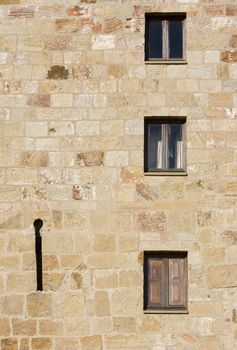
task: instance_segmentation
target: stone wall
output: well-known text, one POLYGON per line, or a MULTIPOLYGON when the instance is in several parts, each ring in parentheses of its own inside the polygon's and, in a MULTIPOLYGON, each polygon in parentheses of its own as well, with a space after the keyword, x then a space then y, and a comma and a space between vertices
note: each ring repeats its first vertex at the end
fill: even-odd
POLYGON ((209 349, 231 350, 237 347, 237 96, 237 0, 102 0, 0 0, 0 284, 0 341, 2 350, 26 350, 127 349, 152 350, 209 349), (146 315, 143 311, 143 254, 144 250, 183 250, 188 252, 189 281, 188 286, 188 314, 146 315), (187 176, 144 176, 143 163, 143 150, 144 116, 187 116, 187 176), (144 64, 144 16, 145 12, 187 12, 187 65, 144 64), (38 218, 43 219, 43 292, 36 292, 34 232, 33 221, 38 218))

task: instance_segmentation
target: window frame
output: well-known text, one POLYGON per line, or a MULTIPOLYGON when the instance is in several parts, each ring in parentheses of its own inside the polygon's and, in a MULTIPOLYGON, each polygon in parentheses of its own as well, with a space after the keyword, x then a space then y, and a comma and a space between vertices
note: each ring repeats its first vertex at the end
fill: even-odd
POLYGON ((177 314, 179 313, 184 314, 182 313, 188 314, 188 251, 144 251, 144 262, 143 266, 144 278, 143 291, 144 289, 143 298, 143 307, 144 313, 173 313, 177 314), (165 295, 165 305, 159 307, 155 306, 148 306, 148 291, 149 285, 148 277, 149 279, 148 272, 148 263, 149 259, 156 259, 162 260, 162 264, 164 264, 165 277, 164 279, 166 284, 162 286, 163 292, 165 295), (168 266, 170 259, 184 259, 184 291, 183 293, 184 303, 182 306, 178 305, 169 305, 169 292, 170 288, 169 281, 169 270, 168 266))
POLYGON ((155 63, 163 64, 161 63, 170 64, 174 63, 177 64, 187 64, 186 51, 186 39, 187 35, 186 30, 186 26, 187 14, 184 12, 168 12, 163 13, 157 12, 150 12, 145 14, 145 46, 144 44, 145 52, 145 62, 150 64, 155 63), (162 21, 162 44, 163 42, 162 58, 157 57, 150 57, 149 52, 149 18, 156 18, 162 21), (183 42, 182 49, 182 58, 169 58, 169 50, 170 46, 169 44, 168 23, 177 19, 182 21, 182 44, 183 42))
POLYGON ((148 116, 144 118, 144 174, 151 175, 159 174, 174 175, 187 175, 186 169, 187 165, 187 154, 186 149, 187 145, 186 138, 186 123, 187 119, 185 116, 169 117, 154 117, 148 116), (171 169, 167 167, 168 157, 168 129, 167 125, 172 124, 182 124, 182 139, 183 143, 182 145, 183 167, 181 168, 177 168, 171 169), (162 134, 162 138, 164 145, 162 152, 162 168, 150 168, 148 163, 149 161, 148 147, 149 141, 149 124, 155 124, 161 125, 162 134))

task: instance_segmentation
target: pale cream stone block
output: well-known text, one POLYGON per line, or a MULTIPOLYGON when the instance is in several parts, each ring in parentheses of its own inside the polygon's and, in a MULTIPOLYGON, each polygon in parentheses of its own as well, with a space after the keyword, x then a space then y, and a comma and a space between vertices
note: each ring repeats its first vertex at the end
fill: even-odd
POLYGON ((101 134, 107 136, 118 136, 123 135, 124 131, 123 126, 124 122, 121 120, 110 120, 108 121, 102 121, 101 124, 101 134))
MULTIPOLYGON (((25 301, 25 297, 22 295, 14 295, 16 294, 2 297, 1 304, 1 314, 4 315, 21 315, 23 316, 24 307, 25 301)), ((1 326, 0 328, 1 330, 1 326)))
POLYGON ((26 293, 36 289, 35 273, 33 272, 27 272, 21 273, 17 272, 19 273, 9 273, 7 276, 6 285, 6 289, 8 293, 12 293, 13 292, 17 293, 21 290, 21 293, 26 293))
POLYGON ((117 288, 118 286, 118 276, 116 272, 106 272, 103 270, 101 271, 95 271, 94 276, 95 280, 95 284, 96 288, 104 289, 111 288, 117 288))
POLYGON ((19 184, 19 185, 36 183, 37 181, 38 176, 37 171, 36 169, 32 169, 16 168, 11 168, 6 170, 6 183, 11 184, 19 184))
POLYGON ((112 166, 119 167, 128 165, 128 152, 126 151, 108 151, 105 158, 105 165, 108 166, 112 166))
POLYGON ((220 55, 219 51, 204 51, 204 64, 213 63, 219 63, 220 61, 220 55))
POLYGON ((57 168, 66 167, 73 167, 74 165, 74 154, 71 152, 49 152, 49 165, 54 168, 57 167, 57 168))
POLYGON ((121 289, 115 290, 112 292, 111 303, 111 309, 112 315, 125 316, 133 315, 135 316, 139 314, 142 306, 142 294, 140 288, 123 288, 121 289))
POLYGON ((84 313, 85 306, 84 297, 83 293, 80 291, 75 292, 75 291, 71 292, 67 292, 54 294, 53 301, 53 316, 56 317, 75 317, 82 316, 84 313))
POLYGON ((95 96, 94 94, 93 102, 93 106, 97 108, 100 107, 106 107, 107 101, 106 95, 104 94, 96 94, 95 96))
POLYGON ((74 135, 74 123, 72 122, 61 121, 57 122, 58 121, 53 121, 48 123, 48 131, 50 136, 67 136, 74 135))
POLYGON ((26 136, 31 137, 38 137, 47 136, 48 132, 48 129, 47 122, 40 122, 36 121, 32 122, 30 121, 26 121, 25 126, 25 132, 26 136))
POLYGON ((122 268, 122 267, 127 265, 127 261, 126 257, 122 254, 108 253, 98 253, 88 257, 87 261, 87 265, 89 268, 96 269, 105 269, 122 268))
POLYGON ((81 317, 80 319, 70 318, 65 318, 65 333, 70 336, 74 336, 77 337, 79 333, 81 336, 85 336, 91 334, 91 320, 90 320, 87 318, 83 318, 81 317))
POLYGON ((97 36, 92 36, 91 42, 91 46, 92 50, 104 50, 111 49, 115 48, 115 36, 113 35, 95 35, 97 36))
POLYGON ((100 291, 95 293, 95 311, 97 316, 110 316, 110 305, 108 295, 108 293, 103 291, 100 291))
POLYGON ((13 68, 13 78, 16 80, 20 80, 18 81, 25 80, 31 80, 32 78, 32 66, 30 65, 14 65, 13 68))
POLYGON ((61 336, 63 333, 63 322, 60 320, 53 320, 47 319, 49 320, 40 320, 39 323, 39 333, 40 335, 49 336, 61 336))
MULTIPOLYGON (((166 105, 166 95, 162 93, 150 93, 148 94, 147 95, 147 102, 148 106, 155 107, 161 107, 166 105)), ((169 99, 168 100, 169 102, 169 99)))
POLYGON ((59 233, 55 234, 51 233, 46 234, 48 235, 44 235, 44 254, 56 254, 54 255, 61 254, 69 254, 73 253, 73 241, 70 235, 66 233, 59 233))
POLYGON ((54 107, 72 107, 73 105, 73 95, 71 94, 52 94, 51 97, 51 106, 54 107))
POLYGON ((191 328, 193 334, 196 334, 200 336, 204 336, 213 335, 214 333, 215 322, 214 318, 208 317, 196 317, 192 319, 191 328))
POLYGON ((136 332, 136 320, 132 317, 113 317, 113 325, 114 331, 118 332, 119 333, 131 333, 136 332))
POLYGON ((97 252, 111 252, 115 251, 116 245, 115 237, 110 235, 103 235, 99 234, 101 235, 95 235, 94 238, 94 251, 97 252))
POLYGON ((79 108, 86 108, 93 107, 93 95, 89 94, 81 94, 79 95, 75 95, 74 98, 74 107, 79 108))
POLYGON ((116 92, 117 90, 117 81, 114 79, 110 79, 104 80, 102 79, 99 84, 100 87, 100 91, 103 93, 107 93, 116 92))

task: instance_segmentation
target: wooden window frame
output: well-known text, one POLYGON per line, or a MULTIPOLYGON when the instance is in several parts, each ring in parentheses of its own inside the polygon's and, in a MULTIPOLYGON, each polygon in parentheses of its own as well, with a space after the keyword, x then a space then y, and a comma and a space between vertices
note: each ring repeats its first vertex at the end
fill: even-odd
POLYGON ((186 58, 186 13, 180 12, 182 13, 146 13, 145 16, 145 63, 166 63, 168 64, 173 63, 182 64, 187 63, 186 58), (158 58, 153 58, 149 57, 149 18, 156 18, 162 21, 162 44, 163 42, 162 58, 156 57, 158 58), (182 35, 183 43, 182 52, 183 54, 181 58, 169 58, 169 47, 170 47, 169 43, 168 32, 168 23, 177 19, 182 21, 182 29, 183 37, 182 35))
POLYGON ((187 259, 188 253, 185 251, 149 251, 145 251, 144 254, 144 308, 144 313, 188 313, 188 272, 187 259), (150 259, 156 259, 162 261, 162 265, 164 276, 162 288, 162 292, 164 297, 163 305, 157 306, 153 305, 149 305, 149 299, 148 292, 149 294, 148 268, 148 264, 150 259), (170 285, 169 278, 169 261, 172 259, 182 259, 184 262, 184 279, 183 284, 184 288, 183 293, 183 298, 184 302, 183 305, 171 305, 169 302, 170 285))
POLYGON ((186 168, 187 164, 186 163, 186 117, 145 117, 144 120, 144 173, 150 175, 160 174, 187 175, 186 168), (172 124, 182 124, 182 134, 183 138, 182 139, 183 143, 182 148, 183 164, 183 168, 176 168, 172 169, 168 168, 167 164, 168 160, 168 130, 167 125, 172 124), (149 168, 148 162, 149 158, 148 150, 149 136, 149 125, 156 123, 162 127, 162 139, 164 146, 162 150, 162 168, 149 168))

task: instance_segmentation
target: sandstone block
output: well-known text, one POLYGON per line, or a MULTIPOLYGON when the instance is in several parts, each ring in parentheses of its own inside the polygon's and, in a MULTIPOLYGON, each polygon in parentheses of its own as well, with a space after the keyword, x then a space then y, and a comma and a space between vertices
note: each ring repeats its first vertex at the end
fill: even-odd
POLYGON ((51 350, 52 348, 52 340, 49 338, 32 338, 31 343, 32 350, 51 350))
POLYGON ((37 167, 46 167, 48 164, 48 152, 46 151, 37 151, 32 152, 28 151, 23 151, 21 157, 21 164, 22 166, 37 167))
POLYGON ((7 338, 5 339, 1 339, 1 349, 4 350, 18 350, 18 347, 17 338, 7 338))
MULTIPOLYGON (((2 303, 1 311, 2 315, 23 315, 23 311, 25 300, 24 296, 20 295, 10 295, 2 298, 1 305, 2 303)), ((0 328, 1 330, 1 326, 0 328)))
POLYGON ((109 316, 111 315, 110 310, 110 305, 108 295, 108 293, 103 291, 100 291, 95 293, 95 311, 97 316, 109 316))
POLYGON ((77 163, 78 165, 91 166, 100 166, 104 164, 104 152, 98 151, 93 151, 95 152, 90 152, 78 153, 77 156, 77 163))
POLYGON ((11 331, 10 327, 10 323, 9 319, 5 318, 0 318, 0 335, 1 337, 5 337, 10 336, 11 331))
POLYGON ((118 332, 119 333, 131 333, 136 332, 136 320, 132 317, 114 317, 113 320, 113 325, 114 331, 118 332))
POLYGON ((141 231, 155 231, 164 232, 166 229, 166 221, 165 214, 162 212, 140 212, 142 213, 138 214, 137 219, 138 226, 141 231))
POLYGON ((237 51, 225 51, 221 53, 221 61, 228 63, 230 63, 237 62, 237 51))
POLYGON ((94 240, 94 251, 97 252, 111 252, 115 251, 116 245, 115 237, 110 235, 105 235, 101 234, 99 235, 95 235, 94 240))
POLYGON ((57 350, 78 350, 79 345, 79 341, 76 337, 74 338, 66 337, 62 338, 58 337, 55 340, 55 346, 57 350))
POLYGON ((117 273, 113 272, 104 272, 101 274, 95 272, 95 282, 96 288, 102 289, 113 288, 117 288, 118 286, 118 277, 117 273))
POLYGON ((95 335, 96 336, 89 336, 80 338, 81 346, 83 350, 98 349, 102 349, 102 337, 98 335, 99 336, 95 335))
POLYGON ((130 287, 135 286, 140 287, 138 286, 142 285, 142 274, 137 271, 133 270, 124 270, 126 271, 121 271, 119 275, 119 283, 120 287, 130 287))
POLYGON ((47 320, 40 320, 39 323, 39 331, 40 335, 49 336, 59 336, 63 334, 63 323, 62 321, 46 319, 47 320))
POLYGON ((134 288, 123 288, 116 290, 112 292, 111 303, 111 311, 112 315, 117 316, 125 316, 134 315, 134 317, 139 314, 141 306, 142 301, 142 297, 140 288, 136 288, 132 287, 134 288))
POLYGON ((81 316, 84 314, 84 310, 85 306, 83 293, 76 291, 78 292, 72 291, 74 292, 66 292, 58 294, 58 293, 54 295, 53 302, 53 316, 58 317, 74 317, 81 316))
POLYGON ((23 336, 23 335, 32 336, 36 335, 36 320, 24 319, 17 318, 19 319, 13 319, 12 321, 13 333, 14 335, 23 336))
POLYGON ((208 287, 212 289, 213 288, 223 288, 227 287, 227 288, 236 286, 237 268, 236 269, 237 265, 218 265, 214 266, 210 266, 208 269, 207 275, 207 279, 208 287))
POLYGON ((52 296, 49 294, 36 292, 31 294, 27 296, 27 311, 30 317, 43 317, 50 316, 52 313, 52 296))
POLYGON ((44 273, 43 275, 44 289, 45 291, 54 290, 54 291, 58 289, 62 286, 63 282, 65 276, 63 272, 57 273, 59 272, 52 272, 48 273, 44 273))

